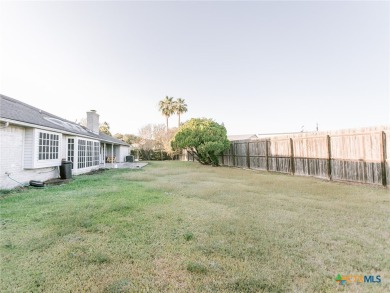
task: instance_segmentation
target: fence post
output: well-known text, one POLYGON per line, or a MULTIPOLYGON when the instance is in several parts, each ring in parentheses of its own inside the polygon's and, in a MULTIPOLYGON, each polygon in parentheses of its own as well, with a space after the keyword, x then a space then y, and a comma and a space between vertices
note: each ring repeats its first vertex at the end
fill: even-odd
POLYGON ((247 142, 246 145, 246 154, 247 168, 250 169, 250 162, 249 147, 249 142, 247 142))
POLYGON ((295 172, 294 155, 293 140, 294 139, 290 138, 290 162, 291 160, 290 168, 291 169, 290 172, 293 176, 295 172))
POLYGON ((328 156, 328 176, 329 180, 332 180, 332 172, 331 155, 331 140, 330 135, 327 135, 327 140, 328 156))
POLYGON ((232 154, 233 166, 236 166, 235 157, 235 148, 236 150, 235 146, 235 142, 233 142, 232 145, 232 154))
POLYGON ((381 162, 382 176, 382 184, 385 188, 387 186, 387 182, 386 167, 386 146, 386 134, 383 130, 381 134, 381 138, 382 144, 381 142, 382 148, 382 158, 381 162))
POLYGON ((269 163, 268 159, 269 155, 268 148, 268 141, 266 138, 265 142, 266 158, 266 171, 269 171, 269 163))

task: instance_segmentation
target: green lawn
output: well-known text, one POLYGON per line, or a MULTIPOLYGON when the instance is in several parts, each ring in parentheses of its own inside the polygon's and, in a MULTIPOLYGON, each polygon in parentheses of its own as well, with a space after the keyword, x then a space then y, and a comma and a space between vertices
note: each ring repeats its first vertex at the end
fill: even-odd
POLYGON ((390 292, 390 191, 376 187, 327 182, 316 179, 227 168, 215 168, 187 162, 153 162, 141 170, 115 169, 98 174, 77 176, 70 184, 3 194, 1 198, 0 246, 1 260, 1 292, 245 292, 390 292), (340 285, 335 281, 336 275, 381 275, 381 284, 355 283, 340 285))

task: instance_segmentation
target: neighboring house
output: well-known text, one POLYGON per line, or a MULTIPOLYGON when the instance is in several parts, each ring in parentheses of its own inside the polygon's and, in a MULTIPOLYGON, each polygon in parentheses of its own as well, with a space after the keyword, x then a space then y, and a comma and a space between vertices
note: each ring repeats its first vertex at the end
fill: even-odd
POLYGON ((257 139, 258 138, 256 134, 248 134, 244 135, 228 135, 228 137, 227 137, 229 141, 247 140, 249 140, 257 139))
POLYGON ((8 189, 18 186, 18 182, 25 184, 32 180, 44 181, 53 178, 59 177, 59 170, 62 160, 73 161, 73 167, 72 173, 76 175, 99 169, 101 165, 106 163, 106 159, 115 157, 116 162, 124 162, 126 157, 129 153, 130 145, 113 137, 99 132, 99 115, 93 110, 87 113, 87 128, 73 122, 69 121, 4 95, 0 95, 0 189, 8 189))

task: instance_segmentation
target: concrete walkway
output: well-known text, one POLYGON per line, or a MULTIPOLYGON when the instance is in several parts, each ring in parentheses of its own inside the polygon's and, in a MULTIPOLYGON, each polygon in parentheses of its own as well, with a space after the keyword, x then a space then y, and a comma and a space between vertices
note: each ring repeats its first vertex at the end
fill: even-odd
POLYGON ((148 163, 139 162, 135 162, 129 163, 131 162, 127 162, 123 163, 110 163, 100 164, 100 168, 105 168, 109 169, 116 168, 127 168, 132 169, 141 168, 147 165, 148 163))

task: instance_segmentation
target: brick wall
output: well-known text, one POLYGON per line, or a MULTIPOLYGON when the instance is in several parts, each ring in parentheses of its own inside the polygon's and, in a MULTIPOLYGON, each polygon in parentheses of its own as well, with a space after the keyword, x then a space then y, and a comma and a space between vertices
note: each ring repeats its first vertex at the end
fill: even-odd
POLYGON ((52 178, 58 177, 59 172, 57 167, 43 168, 32 170, 24 170, 24 151, 25 127, 11 126, 0 129, 0 189, 10 189, 19 186, 19 184, 11 179, 13 179, 23 184, 27 184, 31 180, 36 180, 43 181, 52 178), (7 176, 6 172, 11 175, 7 176))

